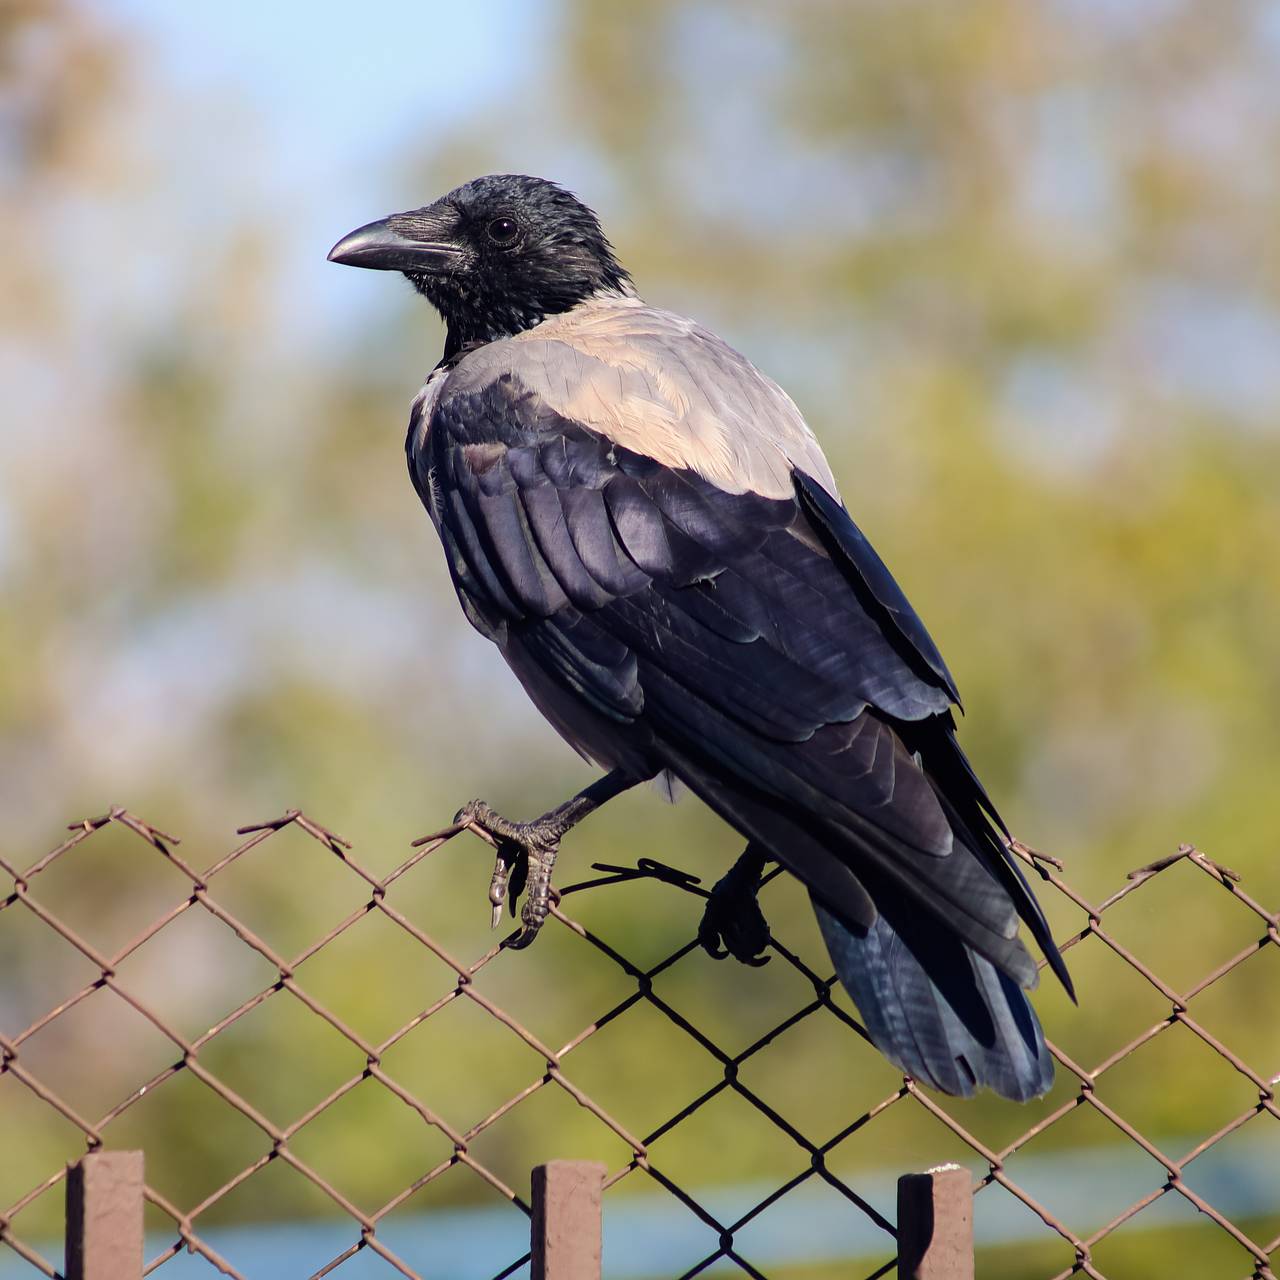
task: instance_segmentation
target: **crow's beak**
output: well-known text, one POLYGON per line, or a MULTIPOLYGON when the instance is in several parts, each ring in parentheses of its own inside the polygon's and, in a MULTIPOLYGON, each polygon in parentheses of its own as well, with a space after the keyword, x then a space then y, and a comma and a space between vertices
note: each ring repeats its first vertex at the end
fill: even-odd
POLYGON ((328 260, 340 264, 374 269, 431 274, 445 274, 456 267, 462 255, 460 247, 446 242, 414 239, 403 235, 390 226, 391 219, 368 223, 341 239, 329 252, 328 260))

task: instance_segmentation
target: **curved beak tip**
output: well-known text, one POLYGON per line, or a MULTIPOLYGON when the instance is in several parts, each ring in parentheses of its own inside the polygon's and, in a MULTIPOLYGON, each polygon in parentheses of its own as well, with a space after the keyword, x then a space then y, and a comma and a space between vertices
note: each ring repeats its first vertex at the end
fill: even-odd
POLYGON ((458 247, 448 242, 428 242, 410 238, 393 229, 386 219, 366 224, 339 240, 328 253, 327 260, 343 265, 382 270, 435 273, 449 270, 458 257, 458 247))
POLYGON ((335 243, 327 255, 328 261, 344 265, 375 267, 380 267, 387 258, 398 250, 403 250, 407 242, 399 236, 384 222, 373 222, 354 230, 335 243))

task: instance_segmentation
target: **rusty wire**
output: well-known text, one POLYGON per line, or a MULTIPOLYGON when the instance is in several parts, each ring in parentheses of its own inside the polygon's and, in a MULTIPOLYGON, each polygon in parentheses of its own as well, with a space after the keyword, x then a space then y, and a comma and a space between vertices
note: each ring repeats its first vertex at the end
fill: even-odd
MULTIPOLYGON (((1065 953, 1092 935, 1155 990, 1170 1012, 1089 1069, 1051 1045, 1053 1056, 1077 1086, 1069 1099, 1000 1149, 990 1148, 910 1079, 818 1144, 743 1082, 740 1067, 787 1029, 812 1016, 829 1017, 865 1039, 865 1031, 830 998, 835 978, 817 973, 776 938, 770 950, 809 984, 813 996, 745 1049, 731 1055, 663 998, 653 981, 698 946, 692 940, 654 965, 641 968, 573 917, 564 904, 570 895, 642 879, 663 881, 676 891, 707 896, 694 877, 646 858, 631 867, 600 866, 600 877, 564 889, 551 915, 635 984, 632 991, 555 1050, 477 988, 473 978, 502 951, 502 942, 468 963, 456 957, 388 900, 392 886, 465 828, 453 826, 419 844, 405 861, 381 879, 361 865, 347 842, 295 809, 270 822, 241 828, 242 843, 201 872, 176 853, 178 841, 120 808, 73 826, 68 839, 23 870, 0 859, 14 884, 0 908, 26 910, 88 960, 98 975, 14 1036, 0 1036, 0 1069, 81 1132, 90 1151, 103 1145, 108 1127, 145 1096, 182 1071, 191 1074, 256 1127, 264 1139, 262 1153, 197 1204, 180 1208, 148 1185, 145 1198, 173 1223, 174 1240, 145 1265, 150 1275, 183 1250, 195 1252, 227 1276, 240 1277, 233 1259, 223 1258, 197 1230, 202 1216, 271 1161, 282 1161, 320 1190, 354 1224, 353 1243, 314 1273, 312 1280, 334 1273, 360 1250, 372 1250, 404 1277, 421 1274, 378 1236, 379 1225, 388 1214, 455 1165, 466 1165, 497 1195, 528 1215, 529 1203, 471 1152, 475 1140, 541 1089, 561 1090, 619 1138, 632 1154, 606 1180, 606 1190, 635 1175, 652 1179, 705 1223, 716 1244, 684 1275, 691 1277, 726 1259, 752 1278, 763 1276, 735 1242, 747 1224, 802 1183, 819 1178, 883 1231, 892 1251, 895 1226, 826 1165, 833 1148, 895 1106, 923 1107, 986 1164, 975 1190, 999 1184, 1073 1249, 1076 1260, 1052 1280, 1079 1274, 1102 1278, 1092 1253, 1098 1243, 1165 1195, 1181 1196, 1234 1241, 1255 1280, 1274 1280, 1270 1264, 1280 1240, 1258 1241, 1192 1190, 1183 1177, 1187 1165, 1265 1113, 1280 1120, 1274 1081, 1254 1069, 1192 1016, 1191 1002, 1266 947, 1280 945, 1280 918, 1245 893, 1238 876, 1190 846, 1130 874, 1122 888, 1095 906, 1064 881, 1060 864, 1015 843, 1013 851, 1084 918, 1079 929, 1060 943, 1065 953), (217 1036, 284 989, 360 1051, 366 1065, 288 1126, 280 1127, 206 1067, 199 1055, 217 1036), (544 1060, 542 1073, 468 1128, 457 1128, 383 1069, 382 1055, 440 1010, 457 1000, 471 1001, 544 1060), (1098 1080, 1117 1064, 1179 1023, 1249 1083, 1258 1100, 1185 1153, 1169 1156, 1097 1094, 1098 1080), (307 992, 296 976, 301 966, 370 912, 380 913, 452 971, 455 985, 382 1041, 373 1044, 307 992), (571 1056, 585 1041, 641 1003, 660 1013, 716 1062, 721 1078, 651 1132, 638 1137, 573 1081, 571 1056), (289 1147, 299 1132, 365 1080, 372 1080, 450 1143, 453 1152, 370 1213, 358 1206, 289 1147), (186 878, 191 891, 112 955, 104 955, 40 902, 40 875, 111 823, 125 827, 186 878), (736 1094, 794 1142, 808 1164, 734 1221, 722 1221, 651 1159, 650 1146, 726 1090, 736 1094), (295 956, 282 956, 219 902, 211 887, 234 862, 290 825, 302 830, 359 880, 359 900, 347 916, 295 956), (112 990, 172 1043, 175 1058, 98 1117, 85 1117, 23 1064, 23 1045, 102 987, 112 990), (118 978, 119 966, 185 912, 205 910, 273 968, 277 976, 193 1040, 185 1037, 118 978), (1251 913, 1255 926, 1248 944, 1184 991, 1175 990, 1102 924, 1105 914, 1177 862, 1189 863, 1251 913), (1010 1172, 1011 1159, 1081 1106, 1091 1109, 1164 1168, 1164 1180, 1092 1233, 1083 1236, 1025 1190, 1010 1172)), ((45 1276, 60 1275, 15 1229, 25 1208, 66 1178, 65 1166, 48 1174, 0 1214, 0 1242, 45 1276)), ((497 1274, 495 1280, 515 1274, 529 1261, 526 1253, 497 1274)), ((890 1258, 872 1277, 890 1272, 897 1259, 890 1258)))

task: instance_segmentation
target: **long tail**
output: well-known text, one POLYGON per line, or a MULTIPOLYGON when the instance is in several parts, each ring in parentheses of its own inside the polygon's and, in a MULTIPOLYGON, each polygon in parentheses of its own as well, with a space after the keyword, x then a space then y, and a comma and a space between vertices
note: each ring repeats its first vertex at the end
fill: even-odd
MULTIPOLYGON (((855 1002, 871 1037, 886 1058, 929 1087, 964 1098, 985 1087, 1021 1102, 1048 1091, 1053 1082, 1053 1063, 1038 1021, 1022 988, 1036 985, 1036 965, 1020 942, 975 929, 957 910, 950 920, 866 864, 852 883, 869 904, 863 914, 832 915, 821 903, 810 880, 810 895, 836 971, 855 1002), (994 940, 1001 945, 988 948, 1004 962, 998 967, 972 944, 994 940)), ((806 880, 805 871, 839 866, 812 828, 766 800, 700 769, 686 758, 679 771, 697 795, 742 832, 806 880)), ((984 875, 972 891, 993 893, 1010 905, 1005 893, 1017 893, 1028 924, 1057 972, 1066 973, 1036 903, 1016 870, 1006 863, 1004 889, 984 875)), ((935 860, 961 870, 954 860, 976 856, 958 846, 952 858, 935 860)))
POLYGON ((1019 985, 954 936, 919 916, 893 925, 883 913, 865 930, 848 927, 814 900, 813 906, 835 970, 857 1006, 873 1042, 887 1058, 923 1084, 948 1094, 967 1097, 983 1086, 1010 1100, 1025 1101, 1045 1093, 1053 1085, 1054 1066, 1034 1011, 1019 985))
POLYGON ((935 728, 928 756, 918 749, 911 726, 898 726, 912 737, 911 752, 896 747, 892 803, 879 809, 875 823, 841 800, 840 753, 820 754, 818 737, 804 744, 756 745, 748 763, 771 787, 750 786, 713 758, 716 742, 710 731, 685 754, 669 741, 663 746, 673 769, 705 803, 807 884, 829 952, 877 1047, 894 1063, 929 1087, 966 1098, 982 1087, 1020 1102, 1046 1092, 1053 1082, 1053 1062, 1025 992, 1037 985, 1037 965, 1015 931, 1020 917, 1070 994, 1070 979, 1038 903, 982 811, 984 797, 944 724, 935 728), (929 812, 922 787, 932 787, 953 837, 946 855, 929 854, 894 828, 912 829, 915 805, 929 812), (924 772, 926 761, 939 780, 924 772))

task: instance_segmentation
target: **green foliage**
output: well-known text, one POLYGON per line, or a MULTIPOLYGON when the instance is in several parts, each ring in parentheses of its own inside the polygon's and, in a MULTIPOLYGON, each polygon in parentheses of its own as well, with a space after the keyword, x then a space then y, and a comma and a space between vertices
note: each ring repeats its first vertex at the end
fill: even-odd
MULTIPOLYGON (((1280 900, 1274 799, 1280 766, 1280 382, 1249 353, 1278 333, 1280 81, 1257 6, 1236 0, 1125 8, 1047 1, 617 4, 565 0, 552 64, 537 72, 538 113, 497 96, 421 167, 423 199, 478 168, 522 168, 526 143, 576 166, 646 297, 713 321, 791 391, 828 447, 848 504, 927 618, 967 697, 962 739, 1016 833, 1066 859, 1068 880, 1100 898, 1129 870, 1190 839, 1239 870, 1262 902, 1280 900)), ((586 779, 456 612, 435 542, 404 477, 399 432, 414 380, 433 363, 438 334, 420 308, 390 296, 364 333, 294 331, 273 262, 279 211, 202 236, 199 258, 173 254, 162 295, 139 317, 123 302, 135 262, 120 245, 91 278, 63 265, 60 216, 117 226, 154 194, 182 201, 137 155, 135 124, 171 106, 145 50, 75 5, 47 0, 0 16, 0 63, 19 86, 16 143, 0 155, 0 324, 9 423, 0 450, 0 801, 10 855, 28 861, 64 822, 117 800, 182 835, 198 866, 229 847, 233 827, 297 805, 352 836, 382 866, 476 792, 517 814, 543 810, 586 779)), ((670 812, 645 794, 627 797, 571 839, 565 872, 650 854, 714 880, 736 851, 729 834, 689 800, 670 812)), ((706 1083, 707 1063, 667 1029, 622 1034, 625 1020, 581 1055, 584 1081, 661 1119, 706 1083)), ((760 1058, 758 1085, 786 1112, 821 1092, 841 1112, 893 1088, 893 1073, 869 1053, 795 1032, 797 1049, 760 1058)), ((667 977, 668 995, 726 1043, 800 999, 781 974, 689 960, 667 977)), ((568 943, 543 940, 529 957, 506 957, 494 981, 568 1037, 619 995, 568 943)), ((510 1068, 482 1025, 459 1025, 451 1047, 406 1046, 404 1069, 468 1124, 539 1064, 510 1068)), ((254 1145, 254 1135, 204 1127, 201 1099, 170 1086, 136 1123, 174 1153, 165 1192, 187 1204, 254 1145)), ((395 1139, 398 1122, 362 1087, 324 1149, 372 1203, 439 1154, 395 1139)), ((316 976, 336 1006, 394 1022, 401 983, 423 1004, 449 985, 386 938, 316 976)), ((1100 1054, 1137 1029, 1141 1000, 1084 957, 1079 1012, 1051 990, 1039 998, 1051 1037, 1100 1054)), ((501 1127, 487 1155, 518 1180, 536 1152, 623 1158, 584 1111, 547 1105, 501 1127)), ((661 887, 593 900, 596 922, 624 951, 661 953, 689 935, 695 911, 661 887)), ((776 1134, 728 1114, 670 1157, 690 1186, 724 1175, 726 1147, 741 1179, 779 1175, 776 1134)), ((467 956, 484 947, 483 858, 453 853, 414 907, 467 956)), ((0 936, 1 1030, 16 1030, 34 995, 73 983, 74 956, 51 956, 5 911, 0 936)), ((290 934, 316 933, 345 902, 264 870, 241 890, 290 934)), ((1195 1132, 1204 1074, 1170 1067, 1156 1096, 1126 1095, 1157 1136, 1195 1132)), ((1218 1032, 1263 1070, 1280 1070, 1280 1046, 1255 1029, 1260 988, 1245 981, 1215 1006, 1218 1032)), ((77 1145, 0 1081, 6 1126, 42 1173, 77 1145)), ((850 1153, 850 1169, 931 1163, 939 1137, 922 1113, 875 1153, 850 1153)), ((69 892, 123 917, 140 882, 95 862, 69 892)), ((1207 912, 1193 938, 1204 971, 1246 942, 1238 916, 1207 912)), ((199 1015, 218 1018, 252 976, 221 952, 205 978, 199 1015)), ((277 1178, 270 1196, 236 1200, 229 1217, 322 1212, 314 1196, 277 1178)), ((1186 902, 1128 920, 1127 945, 1172 963, 1168 924, 1186 902)), ((1117 1274, 1196 1273, 1182 1233, 1167 1233, 1168 1264, 1115 1247, 1117 1274)), ((333 1085, 320 1048, 297 1081, 261 1082, 267 1110, 333 1085)), ((802 897, 779 889, 772 907, 776 933, 817 946, 802 897)), ((248 1025, 225 1069, 281 1049, 279 1030, 248 1025)), ((92 1018, 49 1049, 74 1054, 110 1025, 92 1018)), ((986 1100, 964 1109, 967 1124, 1009 1124, 986 1100)), ((445 1200, 480 1197, 480 1184, 450 1174, 445 1200)), ((1023 1257, 991 1256, 990 1275, 1022 1274, 1023 1257)))

